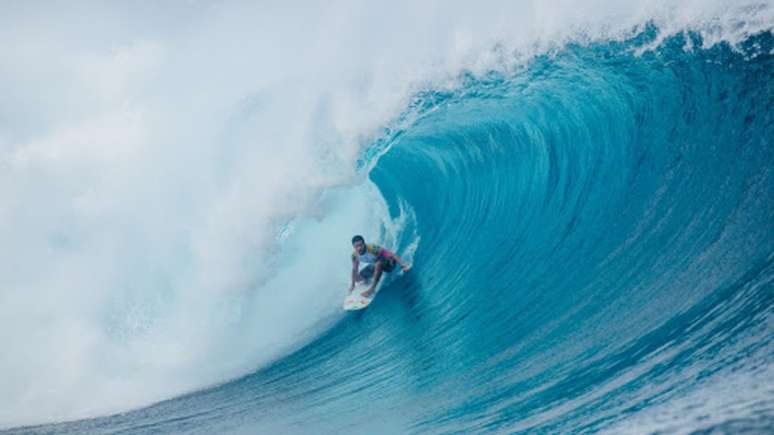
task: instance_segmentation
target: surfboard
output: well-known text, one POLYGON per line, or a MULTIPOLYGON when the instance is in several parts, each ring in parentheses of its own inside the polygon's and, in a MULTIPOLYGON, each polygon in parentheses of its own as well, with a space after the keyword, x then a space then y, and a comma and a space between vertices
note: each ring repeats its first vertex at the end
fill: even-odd
POLYGON ((361 293, 367 291, 370 286, 370 281, 366 283, 361 282, 356 284, 352 292, 347 295, 342 305, 343 309, 349 311, 360 310, 369 306, 378 293, 382 283, 380 282, 377 286, 374 293, 369 297, 362 296, 361 293))

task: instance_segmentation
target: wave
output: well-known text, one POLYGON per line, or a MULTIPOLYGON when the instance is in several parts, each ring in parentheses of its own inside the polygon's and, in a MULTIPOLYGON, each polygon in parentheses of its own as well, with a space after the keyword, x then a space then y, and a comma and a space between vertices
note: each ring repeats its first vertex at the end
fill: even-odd
POLYGON ((567 47, 549 56, 538 57, 512 78, 493 73, 449 94, 426 95, 435 104, 418 123, 399 137, 371 174, 387 198, 400 198, 415 206, 422 243, 416 253, 418 277, 402 291, 417 293, 409 309, 419 318, 413 341, 440 342, 432 368, 423 368, 421 378, 431 379, 434 401, 408 425, 418 431, 492 430, 557 432, 599 430, 662 407, 660 427, 637 419, 640 428, 690 430, 740 420, 754 428, 762 417, 769 428, 774 404, 766 377, 771 374, 774 243, 771 221, 774 193, 771 170, 771 35, 748 39, 741 53, 722 46, 707 50, 685 50, 702 42, 693 34, 672 37, 638 57, 628 53, 655 36, 647 30, 629 42, 567 47), (757 380, 762 390, 730 395, 720 394, 711 386, 733 374, 737 381, 723 382, 725 390, 757 380), (690 394, 708 401, 691 400, 692 411, 671 404, 690 394), (741 407, 739 395, 755 397, 741 407))
MULTIPOLYGON (((7 426, 95 417, 186 394, 141 410, 90 420, 21 429, 62 432, 299 430, 310 425, 324 431, 351 431, 364 426, 393 431, 496 431, 687 430, 736 424, 749 428, 772 426, 772 281, 774 277, 772 116, 774 55, 769 4, 751 3, 730 8, 706 6, 684 23, 679 13, 630 13, 603 5, 602 26, 572 21, 561 12, 532 5, 531 12, 581 27, 542 35, 507 33, 497 24, 492 32, 455 29, 456 45, 443 63, 406 78, 346 76, 344 91, 333 77, 349 66, 321 72, 327 92, 314 85, 289 86, 282 66, 257 75, 266 86, 257 92, 245 73, 232 86, 184 99, 200 75, 181 79, 201 60, 185 50, 191 47, 227 47, 233 32, 215 32, 218 40, 134 44, 106 61, 89 58, 78 66, 107 80, 93 110, 119 109, 39 134, 22 122, 2 135, 5 198, 14 199, 1 221, 7 282, 2 298, 5 333, 3 341, 14 356, 0 364, 3 373, 0 424, 7 426), (346 283, 347 240, 357 231, 413 259, 414 271, 389 283, 368 311, 344 318, 337 309, 346 283), (157 98, 154 80, 171 86, 166 98, 191 103, 187 112, 157 98), (146 80, 126 85, 116 68, 125 66, 146 80), (164 60, 174 48, 181 66, 170 71, 164 60), (42 206, 51 217, 31 219, 42 206), (629 17, 615 26, 609 15, 629 17), (140 92, 142 104, 125 103, 140 92)), ((211 30, 243 21, 227 7, 211 30)), ((222 67, 238 66, 236 51, 216 53, 222 67)), ((406 50, 409 64, 428 50, 406 50)))

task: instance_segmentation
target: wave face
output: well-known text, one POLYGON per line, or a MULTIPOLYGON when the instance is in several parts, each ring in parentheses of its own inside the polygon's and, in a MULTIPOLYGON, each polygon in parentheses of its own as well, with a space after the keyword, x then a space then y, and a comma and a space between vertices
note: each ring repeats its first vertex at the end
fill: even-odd
MULTIPOLYGON (((772 104, 774 100, 772 42, 770 36, 747 40, 745 46, 761 45, 765 54, 755 57, 723 48, 685 52, 685 46, 700 43, 690 35, 667 39, 657 50, 635 57, 625 54, 628 44, 602 44, 589 47, 569 47, 553 55, 539 58, 514 77, 494 76, 472 82, 454 93, 424 95, 434 109, 398 139, 371 174, 390 202, 400 198, 414 206, 422 242, 416 253, 417 272, 399 291, 415 296, 404 303, 412 316, 408 326, 389 325, 397 337, 413 337, 398 351, 407 366, 430 364, 419 372, 417 390, 436 399, 410 426, 418 430, 517 430, 557 432, 595 430, 636 416, 639 430, 652 419, 682 429, 713 425, 715 420, 764 418, 770 428, 774 411, 771 377, 774 297, 774 201, 772 104), (714 404, 677 399, 691 392, 714 404), (746 393, 730 393, 734 385, 747 377, 746 393)), ((649 39, 647 30, 637 39, 649 39)))
POLYGON ((307 346, 244 378, 129 414, 41 428, 65 432, 160 431, 295 431, 358 432, 364 427, 391 432, 501 431, 558 432, 724 429, 764 431, 774 426, 774 173, 774 79, 774 39, 767 33, 747 38, 735 50, 724 44, 697 50, 702 38, 691 33, 674 36, 639 54, 636 49, 652 44, 658 32, 650 28, 625 41, 575 45, 536 58, 513 72, 463 78, 463 85, 449 91, 429 91, 418 94, 404 117, 412 120, 372 146, 369 177, 385 199, 393 217, 413 211, 394 243, 402 253, 414 243, 414 271, 389 283, 369 310, 344 317, 307 346))
MULTIPOLYGON (((288 138, 271 157, 260 145, 296 125, 297 103, 311 97, 274 76, 264 79, 276 90, 244 98, 243 74, 223 98, 195 96, 224 107, 239 95, 239 109, 218 114, 226 133, 194 125, 184 148, 153 148, 154 141, 175 140, 138 126, 161 124, 153 112, 126 114, 86 133, 110 136, 132 130, 119 164, 97 145, 84 143, 93 165, 66 151, 78 138, 59 146, 50 141, 1 162, 4 177, 26 182, 1 187, 15 202, 1 217, 17 226, 0 234, 21 250, 1 267, 11 287, 28 290, 0 294, 5 310, 2 337, 9 356, 0 360, 3 369, 0 423, 11 433, 362 433, 364 428, 383 433, 508 432, 688 432, 704 430, 767 432, 774 426, 774 39, 766 4, 742 9, 750 27, 730 25, 733 42, 709 32, 678 31, 652 21, 621 38, 602 33, 523 51, 524 58, 504 62, 506 46, 495 44, 480 69, 450 66, 455 78, 410 87, 412 98, 390 100, 401 115, 369 118, 335 92, 304 113, 310 123, 299 137, 331 137, 350 145, 366 136, 366 149, 354 152, 316 141, 314 149, 288 138), (348 239, 354 231, 386 244, 414 263, 411 273, 389 278, 371 308, 345 316, 338 308, 347 279, 348 239), (34 218, 23 229, 24 203, 50 199, 52 230, 34 218), (39 231, 49 239, 40 249, 21 242, 39 231), (54 423, 135 408, 162 400, 153 406, 104 417, 54 423), (52 193, 39 182, 76 179, 52 193), (81 186, 77 213, 63 205, 81 186), (223 146, 211 150, 193 137, 201 134, 223 146), (148 182, 125 175, 139 168, 150 174, 148 182), (152 189, 171 170, 177 178, 152 189), (25 259, 46 255, 39 269, 25 259), (104 202, 115 193, 130 202, 104 202), (380 136, 359 124, 385 128, 380 136), (283 166, 302 176, 287 178, 283 166), (165 213, 181 214, 172 224, 165 213)), ((136 47, 119 60, 154 75, 155 69, 133 58, 137 51, 163 57, 153 45, 136 47)), ((182 120, 206 120, 209 108, 194 114, 176 113, 182 120)), ((371 96, 387 98, 393 86, 371 96)))

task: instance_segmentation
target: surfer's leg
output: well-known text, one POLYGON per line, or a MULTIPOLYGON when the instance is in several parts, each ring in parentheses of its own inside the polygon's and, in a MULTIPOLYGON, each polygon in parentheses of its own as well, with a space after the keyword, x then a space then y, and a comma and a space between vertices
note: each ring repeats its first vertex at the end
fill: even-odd
POLYGON ((377 261, 375 265, 374 274, 374 287, 378 284, 382 274, 383 266, 383 262, 381 261, 377 261))
POLYGON ((368 281, 374 274, 374 266, 372 265, 368 265, 361 270, 358 275, 358 282, 364 281, 368 281))
POLYGON ((395 260, 391 259, 386 259, 379 262, 382 264, 382 268, 383 272, 390 273, 394 270, 396 264, 395 260))
POLYGON ((374 279, 373 283, 370 288, 370 289, 360 294, 365 297, 370 297, 375 291, 376 287, 378 284, 382 274, 382 261, 377 261, 374 268, 374 279))

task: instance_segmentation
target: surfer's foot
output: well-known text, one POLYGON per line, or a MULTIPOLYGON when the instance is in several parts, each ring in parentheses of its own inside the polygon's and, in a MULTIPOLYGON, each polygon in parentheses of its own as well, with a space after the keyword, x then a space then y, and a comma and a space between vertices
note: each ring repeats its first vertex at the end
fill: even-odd
POLYGON ((374 290, 372 289, 370 289, 366 291, 362 293, 361 292, 361 296, 368 298, 372 296, 374 292, 374 290))

